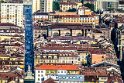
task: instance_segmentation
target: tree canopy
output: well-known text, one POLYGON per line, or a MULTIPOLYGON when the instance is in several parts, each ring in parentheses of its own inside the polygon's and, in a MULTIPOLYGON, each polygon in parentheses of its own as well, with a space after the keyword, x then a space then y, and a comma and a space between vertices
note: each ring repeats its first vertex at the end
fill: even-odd
POLYGON ((84 0, 81 0, 82 5, 84 2, 84 0))
POLYGON ((0 3, 5 3, 3 2, 5 1, 1 0, 0 3))
POLYGON ((53 11, 57 11, 60 10, 60 3, 58 1, 54 1, 53 4, 53 11))
POLYGON ((74 12, 78 11, 74 8, 70 8, 72 9, 67 10, 67 12, 74 12))
POLYGON ((93 11, 94 11, 94 4, 88 3, 84 4, 85 7, 87 7, 93 11))

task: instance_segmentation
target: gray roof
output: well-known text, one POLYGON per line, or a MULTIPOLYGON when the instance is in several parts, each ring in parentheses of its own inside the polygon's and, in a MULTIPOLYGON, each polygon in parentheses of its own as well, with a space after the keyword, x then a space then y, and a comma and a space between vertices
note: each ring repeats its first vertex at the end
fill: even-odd
POLYGON ((103 61, 103 62, 95 64, 92 64, 91 67, 97 67, 102 65, 103 66, 110 66, 117 67, 118 69, 119 65, 110 63, 105 61, 103 61))
POLYGON ((64 75, 60 74, 62 75, 55 75, 58 81, 66 81, 79 82, 83 82, 84 80, 84 75, 64 75))

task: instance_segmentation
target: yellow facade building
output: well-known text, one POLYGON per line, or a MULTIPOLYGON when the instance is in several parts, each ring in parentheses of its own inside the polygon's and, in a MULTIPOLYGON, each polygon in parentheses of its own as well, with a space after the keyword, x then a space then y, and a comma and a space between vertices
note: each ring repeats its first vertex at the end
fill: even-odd
POLYGON ((68 11, 68 10, 73 8, 78 9, 78 7, 82 5, 82 3, 78 2, 60 2, 60 10, 66 12, 64 11, 68 11))
POLYGON ((72 23, 81 24, 89 24, 98 25, 99 23, 99 19, 98 15, 95 15, 94 12, 93 14, 91 10, 86 7, 79 7, 77 12, 60 12, 50 13, 49 16, 49 20, 54 23, 69 23, 74 24, 72 23))
POLYGON ((33 13, 39 10, 40 10, 41 6, 40 8, 41 3, 40 5, 41 1, 42 0, 33 0, 33 10, 32 11, 33 13))

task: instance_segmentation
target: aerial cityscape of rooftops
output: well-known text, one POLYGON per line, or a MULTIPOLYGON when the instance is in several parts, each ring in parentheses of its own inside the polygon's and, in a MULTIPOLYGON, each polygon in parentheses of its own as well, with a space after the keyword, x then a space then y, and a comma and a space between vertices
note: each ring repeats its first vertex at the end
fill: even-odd
POLYGON ((124 83, 124 0, 0 0, 0 83, 124 83))

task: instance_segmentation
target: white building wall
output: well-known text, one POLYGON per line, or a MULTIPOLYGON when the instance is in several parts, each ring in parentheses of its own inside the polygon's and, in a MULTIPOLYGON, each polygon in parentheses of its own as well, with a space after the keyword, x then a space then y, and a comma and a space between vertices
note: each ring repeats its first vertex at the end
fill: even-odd
POLYGON ((46 72, 46 70, 35 70, 35 83, 40 82, 41 83, 43 81, 41 79, 44 77, 46 77, 46 78, 43 79, 47 79, 46 74, 45 76, 46 72))
MULTIPOLYGON (((45 80, 51 77, 51 78, 56 79, 56 76, 50 75, 46 75, 46 70, 35 70, 35 83, 42 83, 42 80, 41 80, 44 76, 44 80, 45 80)), ((67 70, 57 70, 57 74, 60 75, 66 75, 67 74, 67 70)))
POLYGON ((124 10, 124 4, 119 4, 118 9, 120 9, 124 10))
POLYGON ((84 10, 83 9, 79 9, 78 11, 78 15, 84 15, 84 10))
POLYGON ((40 10, 41 6, 40 8, 41 2, 40 0, 33 0, 33 10, 32 11, 33 13, 39 10, 40 10))
POLYGON ((107 5, 106 5, 103 3, 112 2, 112 6, 115 8, 116 8, 118 1, 119 0, 96 0, 95 3, 95 10, 100 10, 98 9, 103 10, 105 9, 107 5))
POLYGON ((53 1, 55 0, 44 0, 44 12, 53 12, 53 1))
POLYGON ((57 73, 58 74, 66 75, 67 74, 67 70, 58 70, 57 73))
POLYGON ((23 27, 23 4, 21 3, 1 3, 0 7, 1 5, 1 23, 11 23, 21 27, 23 27))

